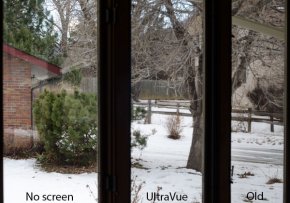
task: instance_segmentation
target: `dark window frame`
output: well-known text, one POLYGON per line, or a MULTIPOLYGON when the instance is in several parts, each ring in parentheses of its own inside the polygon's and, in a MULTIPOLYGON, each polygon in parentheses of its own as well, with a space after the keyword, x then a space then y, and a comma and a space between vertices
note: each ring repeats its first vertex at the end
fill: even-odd
POLYGON ((130 87, 131 73, 130 69, 131 57, 130 51, 131 37, 131 24, 130 20, 131 16, 130 10, 131 6, 131 1, 111 0, 99 1, 99 13, 100 17, 98 22, 99 28, 99 80, 98 90, 99 106, 99 131, 100 145, 99 150, 100 154, 99 169, 99 202, 110 203, 130 203, 131 176, 131 147, 130 132, 131 112, 130 87))
MULTIPOLYGON (((100 156, 99 167, 100 171, 99 176, 99 203, 130 203, 130 197, 131 178, 130 143, 130 101, 130 45, 131 41, 130 24, 130 7, 131 1, 111 0, 99 1, 99 9, 100 13, 99 24, 99 48, 100 52, 99 56, 100 62, 99 79, 99 112, 100 156)), ((205 45, 205 82, 205 96, 206 100, 204 104, 205 120, 206 129, 205 134, 204 162, 203 197, 203 202, 230 203, 230 184, 229 180, 230 162, 230 141, 229 137, 225 136, 220 139, 216 139, 225 133, 229 133, 229 124, 230 106, 229 102, 228 81, 223 79, 228 79, 228 74, 223 74, 217 70, 225 71, 229 70, 230 37, 226 38, 229 34, 229 27, 231 27, 230 12, 229 8, 231 1, 223 0, 219 1, 211 0, 205 0, 206 15, 205 20, 206 24, 205 33, 206 44, 205 45), (229 50, 227 53, 221 53, 225 50, 229 50), (221 127, 224 123, 225 128, 221 127)), ((287 104, 289 100, 289 95, 285 90, 284 133, 284 203, 290 202, 290 195, 289 190, 290 178, 289 174, 290 166, 289 120, 289 108, 287 104)), ((285 73, 285 89, 289 89, 289 80, 287 74, 289 65, 287 56, 289 44, 289 41, 286 36, 285 73)), ((3 193, 3 160, 1 163, 2 192, 0 198, 4 202, 3 193)), ((289 5, 286 0, 287 11, 289 5)), ((289 26, 289 19, 287 22, 287 29, 289 26)), ((3 115, 2 117, 2 130, 3 128, 3 115)), ((288 19, 288 14, 286 11, 286 18, 288 19)), ((0 143, 3 144, 2 138, 0 143)))
MULTIPOLYGON (((3 108, 3 74, 0 74, 1 84, 1 91, 0 89, 1 96, 2 98, 0 102, 1 108, 0 114, 1 118, 0 124, 1 122, 2 136, 4 133, 4 125, 3 108)), ((3 166, 3 150, 1 152, 1 159, 0 166, 1 182, 2 192, 0 192, 0 201, 4 202, 4 187, 3 166)), ((1 1, 0 6, 1 13, 0 15, 0 19, 3 19, 4 16, 3 7, 3 1, 1 1)), ((0 145, 2 146, 2 150, 4 147, 4 144, 3 137, 0 141, 0 145)), ((3 60, 1 60, 0 63, 1 68, 3 73, 3 60)), ((0 42, 2 48, 3 45, 3 37, 1 37, 0 42)), ((3 28, 3 20, 1 22, 1 28, 3 28)), ((1 54, 3 52, 1 48, 1 54)))
POLYGON ((285 20, 286 23, 285 28, 285 46, 286 44, 285 53, 285 61, 284 74, 285 78, 284 80, 285 84, 285 88, 284 93, 285 91, 284 102, 284 132, 284 176, 283 195, 283 199, 284 203, 286 203, 290 202, 290 150, 290 146, 289 127, 290 123, 288 122, 290 121, 289 114, 290 114, 289 109, 290 109, 288 103, 290 100, 290 94, 288 94, 287 90, 290 90, 290 86, 288 71, 289 73, 289 59, 286 54, 289 54, 289 40, 287 36, 288 36, 289 20, 289 12, 288 14, 289 8, 289 3, 290 2, 286 1, 286 5, 285 20))
POLYGON ((231 18, 231 0, 218 1, 212 0, 205 0, 204 13, 204 44, 204 87, 204 103, 203 107, 204 117, 204 154, 203 193, 203 202, 208 203, 231 203, 230 180, 231 148, 231 71, 231 31, 232 27, 231 18))
MULTIPOLYGON (((119 203, 130 202, 131 173, 130 164, 130 62, 130 30, 130 7, 131 1, 111 0, 100 1, 100 18, 99 22, 100 46, 100 62, 99 105, 100 115, 99 117, 101 141, 100 140, 101 151, 99 183, 99 203, 119 203)), ((230 145, 231 99, 231 49, 231 0, 225 0, 217 1, 213 0, 205 0, 205 52, 204 60, 205 82, 204 89, 205 95, 204 110, 205 132, 203 191, 203 203, 231 203, 230 177, 231 147, 230 145)), ((289 184, 289 145, 288 131, 289 117, 289 109, 286 102, 289 101, 289 93, 285 97, 285 123, 284 174, 284 203, 290 202, 289 184)), ((288 65, 286 61, 285 72, 285 81, 287 81, 287 73, 288 65)), ((286 83, 286 88, 289 89, 289 83, 286 83)), ((286 39, 287 45, 287 54, 289 43, 286 39)), ((289 25, 289 21, 287 21, 287 28, 289 25)))

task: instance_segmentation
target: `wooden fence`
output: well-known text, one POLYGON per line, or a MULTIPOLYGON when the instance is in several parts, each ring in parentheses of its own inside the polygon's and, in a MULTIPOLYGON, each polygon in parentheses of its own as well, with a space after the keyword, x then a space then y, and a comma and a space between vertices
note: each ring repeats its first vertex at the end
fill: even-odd
POLYGON ((250 108, 242 110, 243 109, 232 109, 232 120, 235 121, 240 121, 247 122, 248 128, 248 132, 251 132, 251 127, 252 127, 251 123, 253 122, 257 122, 266 123, 270 124, 270 131, 273 132, 274 132, 274 125, 283 125, 283 114, 281 113, 272 112, 260 111, 254 110, 250 108))
POLYGON ((97 84, 97 78, 95 77, 83 77, 80 84, 80 90, 81 88, 82 92, 91 93, 97 93, 98 89, 97 84))
MULTIPOLYGON (((247 123, 247 128, 248 132, 251 132, 252 126, 252 122, 257 122, 266 123, 270 124, 270 131, 274 133, 274 125, 283 125, 283 114, 281 113, 273 112, 259 111, 249 108, 247 109, 232 109, 232 121, 248 122, 247 123)), ((179 114, 180 116, 191 117, 192 117, 191 113, 188 113, 180 112, 180 109, 184 109, 188 110, 190 105, 191 104, 187 101, 168 101, 156 100, 153 102, 149 99, 148 102, 140 102, 134 103, 135 105, 147 107, 147 112, 146 123, 151 123, 151 118, 152 114, 173 115, 179 114), (165 111, 160 111, 152 110, 152 107, 165 108, 172 109, 176 109, 176 111, 169 112, 165 111)))

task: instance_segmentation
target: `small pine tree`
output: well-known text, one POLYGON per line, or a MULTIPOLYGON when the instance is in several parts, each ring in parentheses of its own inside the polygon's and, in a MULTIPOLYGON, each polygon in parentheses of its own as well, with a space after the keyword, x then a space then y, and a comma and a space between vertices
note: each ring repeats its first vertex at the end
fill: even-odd
POLYGON ((132 120, 140 120, 145 118, 147 110, 146 112, 145 108, 137 106, 138 107, 133 107, 132 110, 132 120))
POLYGON ((142 135, 140 131, 141 130, 134 130, 132 134, 131 145, 132 148, 136 147, 142 150, 147 146, 147 142, 148 136, 146 135, 142 135))
POLYGON ((45 151, 42 157, 42 161, 51 163, 81 165, 89 164, 96 161, 97 151, 97 102, 96 95, 76 92, 72 95, 68 94, 64 91, 60 93, 55 93, 44 91, 35 102, 33 110, 36 126, 41 139, 44 145, 45 151))

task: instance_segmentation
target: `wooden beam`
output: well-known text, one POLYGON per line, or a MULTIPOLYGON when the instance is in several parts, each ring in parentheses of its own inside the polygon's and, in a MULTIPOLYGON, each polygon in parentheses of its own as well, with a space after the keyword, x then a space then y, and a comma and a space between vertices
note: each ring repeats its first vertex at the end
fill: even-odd
POLYGON ((284 29, 275 27, 268 25, 263 24, 258 22, 256 22, 246 19, 242 17, 236 16, 232 16, 232 24, 235 25, 243 27, 257 32, 274 37, 280 40, 285 40, 285 38, 284 29))

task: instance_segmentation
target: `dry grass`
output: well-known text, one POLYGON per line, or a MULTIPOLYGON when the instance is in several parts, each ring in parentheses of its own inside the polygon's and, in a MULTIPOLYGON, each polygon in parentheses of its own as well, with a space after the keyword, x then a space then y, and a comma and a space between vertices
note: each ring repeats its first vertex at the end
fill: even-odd
POLYGON ((87 166, 80 166, 62 165, 62 166, 55 164, 42 164, 41 167, 44 171, 49 172, 55 172, 65 174, 74 174, 89 173, 93 173, 91 172, 97 173, 98 171, 97 162, 96 162, 92 164, 87 166))
POLYGON ((274 178, 270 178, 266 183, 267 184, 282 183, 283 183, 283 180, 276 177, 272 177, 274 178))
POLYGON ((239 178, 248 178, 248 176, 254 176, 254 174, 252 172, 248 171, 249 172, 245 172, 241 174, 237 174, 239 178))
POLYGON ((143 187, 143 186, 145 182, 143 182, 139 184, 136 183, 137 176, 135 176, 131 181, 131 203, 140 203, 141 199, 141 197, 140 192, 143 187))
POLYGON ((277 168, 277 171, 275 173, 270 176, 266 175, 266 176, 268 179, 269 180, 265 183, 268 184, 283 183, 283 179, 279 178, 279 173, 277 168))

